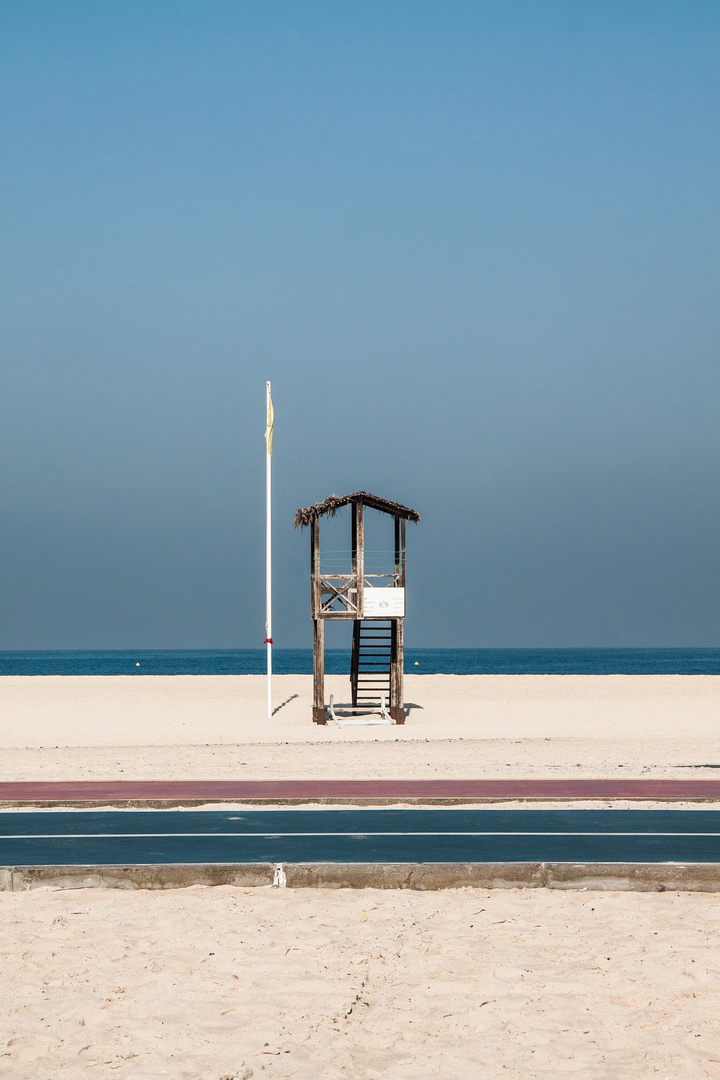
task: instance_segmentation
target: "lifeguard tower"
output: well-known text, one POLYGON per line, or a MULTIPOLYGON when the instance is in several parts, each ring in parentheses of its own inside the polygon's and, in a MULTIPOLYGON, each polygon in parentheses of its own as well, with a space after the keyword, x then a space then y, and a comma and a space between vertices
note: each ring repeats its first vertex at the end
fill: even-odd
POLYGON ((404 506, 361 491, 341 497, 333 495, 316 505, 297 510, 295 528, 311 528, 311 612, 313 623, 313 722, 326 724, 324 688, 324 658, 325 620, 351 620, 353 624, 351 663, 352 707, 356 711, 380 708, 396 724, 404 724, 403 658, 406 570, 406 521, 419 522, 419 513, 404 506), (328 553, 328 557, 321 557, 319 523, 322 516, 333 516, 345 506, 351 506, 351 547, 346 551, 328 553), (394 518, 394 550, 365 552, 365 510, 366 506, 394 518))

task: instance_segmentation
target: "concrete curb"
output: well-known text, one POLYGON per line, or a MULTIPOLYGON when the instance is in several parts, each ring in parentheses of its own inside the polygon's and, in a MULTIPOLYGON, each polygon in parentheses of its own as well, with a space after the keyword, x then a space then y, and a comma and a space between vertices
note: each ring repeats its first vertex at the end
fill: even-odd
MULTIPOLYGON (((373 864, 282 864, 288 888, 357 888, 435 890, 454 888, 532 888, 631 891, 720 891, 720 864, 577 864, 573 863, 373 864)), ((66 889, 109 888, 132 890, 153 890, 222 885, 250 888, 273 885, 276 864, 153 864, 124 866, 25 866, 0 868, 0 891, 23 892, 39 888, 66 889)))

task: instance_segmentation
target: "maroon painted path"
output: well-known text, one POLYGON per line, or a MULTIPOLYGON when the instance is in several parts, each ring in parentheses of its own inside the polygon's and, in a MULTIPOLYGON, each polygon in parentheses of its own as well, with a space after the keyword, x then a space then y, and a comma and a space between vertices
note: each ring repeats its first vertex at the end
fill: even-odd
POLYGON ((118 802, 248 801, 297 802, 321 800, 417 800, 597 799, 720 800, 720 780, 607 779, 445 780, 315 780, 143 781, 0 782, 0 803, 43 803, 118 802))

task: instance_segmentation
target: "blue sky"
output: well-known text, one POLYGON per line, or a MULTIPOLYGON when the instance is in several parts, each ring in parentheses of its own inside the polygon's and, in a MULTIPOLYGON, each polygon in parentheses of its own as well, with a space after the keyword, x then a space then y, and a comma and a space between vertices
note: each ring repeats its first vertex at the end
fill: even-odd
POLYGON ((249 647, 263 642, 264 383, 273 380, 275 408, 275 639, 281 647, 309 644, 308 539, 291 529, 295 507, 361 487, 418 508, 423 522, 408 531, 408 640, 416 646, 720 646, 720 384, 718 276, 720 8, 715 1, 555 2, 396 0, 345 2, 4 0, 0 16, 0 648, 249 647))

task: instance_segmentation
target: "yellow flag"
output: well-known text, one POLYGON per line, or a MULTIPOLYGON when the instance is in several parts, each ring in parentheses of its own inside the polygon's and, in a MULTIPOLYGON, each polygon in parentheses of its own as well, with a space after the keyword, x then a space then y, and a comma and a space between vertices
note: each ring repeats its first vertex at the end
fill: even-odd
POLYGON ((273 449, 273 437, 274 415, 272 400, 270 394, 268 394, 267 409, 267 424, 265 434, 268 455, 272 455, 273 449))

